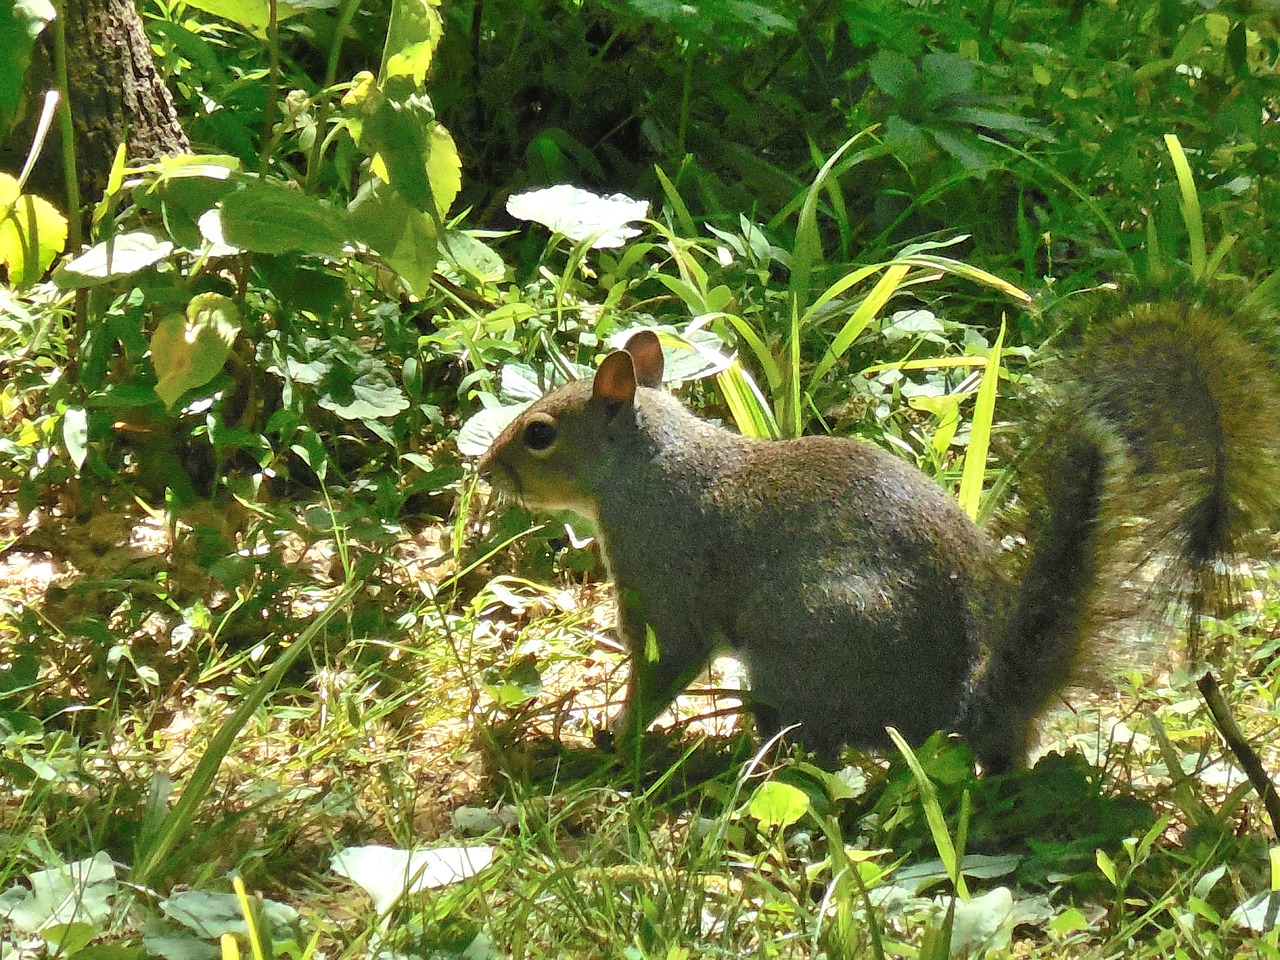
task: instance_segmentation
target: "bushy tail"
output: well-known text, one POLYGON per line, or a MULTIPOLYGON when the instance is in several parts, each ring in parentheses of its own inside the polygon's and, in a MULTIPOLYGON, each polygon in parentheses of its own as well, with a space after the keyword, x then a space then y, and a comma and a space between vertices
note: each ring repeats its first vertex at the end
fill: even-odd
POLYGON ((1223 596, 1223 561, 1246 552, 1252 537, 1270 526, 1280 512, 1280 404, 1267 359, 1222 317, 1198 308, 1167 304, 1144 307, 1096 331, 1081 356, 1061 410, 1052 417, 1023 496, 1033 502, 1027 529, 1028 554, 1015 574, 1016 598, 970 695, 963 730, 988 769, 1015 766, 1025 755, 1034 718, 1074 674, 1086 639, 1126 589, 1119 583, 1142 567, 1144 578, 1197 610, 1223 596))

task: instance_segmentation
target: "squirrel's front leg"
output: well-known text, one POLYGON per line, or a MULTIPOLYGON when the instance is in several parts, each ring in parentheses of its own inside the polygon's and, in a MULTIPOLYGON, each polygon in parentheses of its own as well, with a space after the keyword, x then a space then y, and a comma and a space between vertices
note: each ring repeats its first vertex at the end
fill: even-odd
POLYGON ((688 625, 666 618, 660 621, 645 616, 642 598, 635 591, 619 589, 618 608, 618 628, 630 652, 630 671, 624 707, 610 724, 606 735, 597 738, 598 745, 617 748, 637 743, 644 732, 709 661, 712 650, 711 639, 696 636, 688 625))

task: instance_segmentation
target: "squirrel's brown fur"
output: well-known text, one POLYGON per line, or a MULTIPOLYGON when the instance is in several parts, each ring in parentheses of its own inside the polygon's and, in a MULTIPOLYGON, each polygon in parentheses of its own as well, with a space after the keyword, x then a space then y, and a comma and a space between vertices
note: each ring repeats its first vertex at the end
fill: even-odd
POLYGON ((764 734, 799 723, 797 737, 823 755, 843 746, 884 747, 888 725, 916 742, 939 728, 963 733, 987 769, 1004 769, 1023 762, 1037 715, 1070 678, 1109 583, 1103 572, 1121 556, 1158 557, 1190 591, 1251 532, 1270 524, 1276 507, 1280 421, 1271 378, 1262 356, 1219 317, 1199 310, 1167 305, 1141 308, 1100 329, 1077 362, 1072 387, 1039 443, 1036 504, 1027 521, 1028 550, 1020 567, 1010 561, 940 488, 916 468, 863 441, 819 437, 774 442, 749 439, 695 417, 661 387, 662 355, 655 334, 644 330, 607 357, 593 380, 564 385, 527 409, 497 438, 479 466, 499 490, 533 507, 572 509, 593 521, 618 592, 620 630, 633 652, 633 683, 621 723, 630 731, 648 724, 708 661, 717 643, 731 647, 748 669, 757 724, 764 734), (643 656, 650 630, 656 643, 656 661, 643 656))

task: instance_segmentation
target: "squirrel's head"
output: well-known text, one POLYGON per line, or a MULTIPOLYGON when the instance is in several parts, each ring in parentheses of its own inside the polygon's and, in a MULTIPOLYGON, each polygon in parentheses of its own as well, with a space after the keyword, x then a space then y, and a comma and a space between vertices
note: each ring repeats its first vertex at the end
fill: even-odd
POLYGON ((525 409, 495 440, 478 465, 479 473, 501 494, 532 508, 572 510, 591 519, 597 514, 591 479, 607 466, 618 443, 623 442, 635 424, 635 397, 638 386, 659 387, 662 381, 663 358, 657 334, 645 329, 631 336, 623 350, 614 351, 605 358, 592 380, 580 380, 560 387, 525 409))

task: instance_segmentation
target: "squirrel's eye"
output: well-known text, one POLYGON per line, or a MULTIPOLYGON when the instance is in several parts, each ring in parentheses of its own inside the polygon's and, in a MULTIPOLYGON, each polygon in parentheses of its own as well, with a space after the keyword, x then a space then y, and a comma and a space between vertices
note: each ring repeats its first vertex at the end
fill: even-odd
POLYGON ((535 421, 527 426, 523 434, 523 442, 528 449, 537 452, 546 450, 555 442, 557 435, 557 430, 554 424, 543 421, 535 421))

